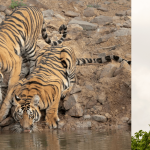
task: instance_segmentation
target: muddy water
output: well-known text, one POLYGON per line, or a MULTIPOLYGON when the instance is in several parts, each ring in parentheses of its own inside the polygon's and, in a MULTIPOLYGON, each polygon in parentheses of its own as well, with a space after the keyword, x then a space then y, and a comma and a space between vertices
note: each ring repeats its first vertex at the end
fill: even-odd
POLYGON ((60 131, 56 130, 52 131, 48 130, 40 133, 20 133, 22 134, 14 133, 1 133, 0 136, 0 150, 31 150, 29 149, 36 150, 131 150, 131 132, 129 131, 118 130, 106 132, 93 131, 89 130, 68 131, 60 131))

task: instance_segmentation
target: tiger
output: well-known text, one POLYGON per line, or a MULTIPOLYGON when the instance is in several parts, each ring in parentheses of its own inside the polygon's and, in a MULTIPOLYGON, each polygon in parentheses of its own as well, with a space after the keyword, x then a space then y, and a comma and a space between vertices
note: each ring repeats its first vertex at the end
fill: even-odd
MULTIPOLYGON (((46 110, 46 117, 45 115, 46 124, 51 128, 57 128, 58 121, 60 120, 58 116, 58 108, 60 99, 65 97, 69 91, 70 92, 73 87, 76 80, 75 76, 76 66, 79 65, 95 63, 100 63, 109 62, 113 59, 121 63, 124 59, 114 55, 107 56, 100 58, 76 58, 74 51, 70 48, 63 46, 56 47, 46 48, 39 53, 35 64, 35 68, 31 74, 26 78, 24 78, 17 83, 11 90, 8 94, 8 98, 4 102, 0 111, 0 122, 5 119, 11 107, 15 106, 14 112, 12 115, 15 121, 18 122, 17 129, 14 129, 20 132, 34 132, 34 123, 39 121, 41 117, 41 113, 40 110, 46 110)), ((131 61, 124 60, 129 64, 131 64, 131 61)))
MULTIPOLYGON (((41 31, 42 36, 46 43, 51 44, 49 45, 55 46, 62 43, 62 42, 65 38, 67 34, 67 28, 65 25, 61 25, 59 29, 60 34, 63 30, 63 34, 62 36, 58 41, 54 41, 52 42, 48 36, 47 36, 45 24, 42 12, 37 8, 32 6, 28 7, 24 6, 14 10, 11 15, 7 16, 4 21, 0 24, 0 75, 3 81, 3 78, 5 73, 10 73, 10 76, 8 84, 8 92, 15 83, 17 83, 20 77, 21 69, 22 66, 25 66, 26 63, 29 63, 29 71, 27 72, 32 72, 35 63, 36 57, 35 59, 36 50, 35 52, 36 46, 36 42, 38 37, 41 31)), ((0 103, 1 104, 2 103, 2 99, 0 103)))

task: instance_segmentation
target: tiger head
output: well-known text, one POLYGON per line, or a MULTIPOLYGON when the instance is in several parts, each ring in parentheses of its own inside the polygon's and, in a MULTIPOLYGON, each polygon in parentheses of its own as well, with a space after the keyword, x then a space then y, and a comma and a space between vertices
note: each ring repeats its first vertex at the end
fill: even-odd
POLYGON ((16 122, 18 122, 12 130, 16 131, 17 132, 30 132, 38 130, 36 126, 35 127, 34 123, 39 121, 41 117, 41 114, 38 106, 40 98, 38 95, 34 95, 31 99, 31 97, 24 98, 21 98, 15 95, 15 97, 13 99, 13 104, 15 107, 15 109, 13 113, 13 116, 16 122))

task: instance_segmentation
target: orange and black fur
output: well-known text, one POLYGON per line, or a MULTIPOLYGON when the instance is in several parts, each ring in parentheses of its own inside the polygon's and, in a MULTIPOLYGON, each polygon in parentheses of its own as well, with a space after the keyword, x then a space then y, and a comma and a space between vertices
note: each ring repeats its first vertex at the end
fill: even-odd
MULTIPOLYGON (((0 111, 0 121, 4 120, 13 104, 16 106, 13 116, 15 120, 19 123, 16 130, 21 131, 34 131, 34 122, 39 122, 41 115, 40 110, 46 109, 46 122, 49 127, 57 128, 57 121, 59 121, 58 112, 58 107, 61 97, 65 97, 67 93, 71 90, 75 82, 75 75, 76 65, 80 65, 88 63, 101 63, 109 61, 112 59, 122 62, 124 60, 116 56, 108 56, 101 58, 94 59, 86 58, 77 59, 73 50, 69 48, 61 46, 63 47, 57 47, 47 48, 41 51, 40 52, 37 59, 35 68, 31 74, 25 79, 20 80, 10 91, 8 94, 8 98, 4 103, 0 111)), ((128 61, 126 62, 129 64, 132 62, 128 61)))
MULTIPOLYGON (((62 25, 59 30, 60 32, 64 30, 62 38, 60 40, 51 42, 51 41, 47 36, 46 29, 44 24, 43 15, 41 11, 38 8, 34 7, 21 7, 13 11, 11 15, 6 17, 4 21, 0 24, 0 75, 3 77, 6 72, 11 74, 10 75, 8 86, 8 92, 14 84, 18 82, 20 75, 21 70, 21 66, 25 63, 29 62, 30 67, 28 69, 31 73, 35 63, 35 56, 36 42, 39 35, 41 32, 44 39, 48 44, 55 45, 59 44, 63 41, 66 36, 66 29, 67 29, 65 25, 62 25)), ((1 102, 2 104, 2 99, 1 102)))

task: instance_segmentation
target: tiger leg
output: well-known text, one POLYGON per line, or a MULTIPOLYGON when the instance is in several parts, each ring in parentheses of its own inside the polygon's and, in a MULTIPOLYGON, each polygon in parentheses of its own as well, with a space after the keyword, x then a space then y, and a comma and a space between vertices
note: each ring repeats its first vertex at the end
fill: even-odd
POLYGON ((69 87, 62 92, 61 97, 62 98, 64 98, 69 95, 74 85, 74 83, 71 83, 69 87))
POLYGON ((11 72, 9 81, 8 86, 8 90, 6 91, 9 91, 19 80, 21 71, 22 59, 18 56, 16 56, 15 59, 15 63, 13 64, 13 68, 11 72))
POLYGON ((51 96, 51 104, 46 110, 46 116, 45 120, 46 118, 46 123, 49 127, 50 128, 57 128, 57 122, 60 120, 58 116, 58 108, 61 94, 60 93, 59 91, 58 93, 58 88, 56 87, 55 86, 53 92, 51 89, 51 93, 55 92, 55 95, 50 96, 49 94, 50 98, 51 96))
POLYGON ((0 71, 0 106, 2 103, 2 87, 3 79, 3 75, 0 71))

